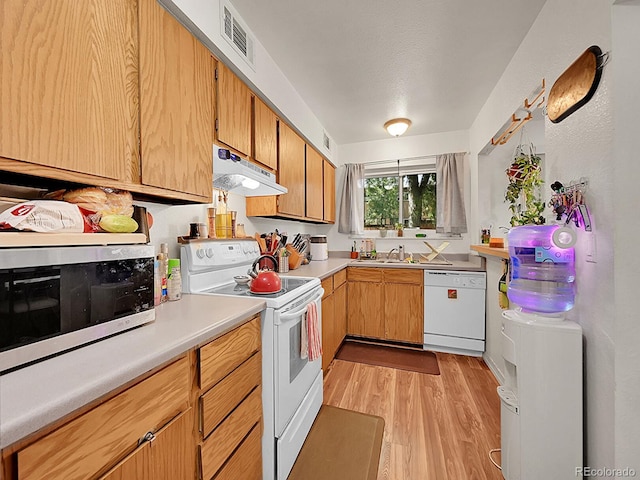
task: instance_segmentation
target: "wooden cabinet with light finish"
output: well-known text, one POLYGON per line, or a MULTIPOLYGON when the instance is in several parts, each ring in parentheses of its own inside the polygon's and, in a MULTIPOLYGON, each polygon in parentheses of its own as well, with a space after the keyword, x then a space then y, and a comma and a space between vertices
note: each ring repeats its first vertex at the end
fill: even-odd
POLYGON ((335 223, 336 213, 335 188, 335 167, 326 160, 323 160, 323 191, 324 213, 324 220, 329 223, 335 223))
POLYGON ((288 188, 288 193, 284 195, 280 195, 278 199, 278 213, 292 215, 298 217, 304 217, 305 213, 305 142, 293 129, 283 122, 280 122, 279 133, 279 160, 278 177, 279 183, 288 188))
POLYGON ((211 202, 213 119, 213 66, 210 52, 154 0, 116 0, 112 2, 89 0, 83 2, 28 0, 8 3, 0 16, 0 49, 4 52, 0 64, 0 82, 3 86, 0 116, 0 171, 18 173, 35 177, 28 183, 52 188, 48 179, 123 189, 157 198, 196 202, 211 202))
MULTIPOLYGON (((147 432, 157 432, 173 418, 188 410, 191 387, 189 360, 185 356, 128 389, 18 451, 16 461, 16 479, 66 480, 94 478, 118 462, 135 449, 138 442, 147 432)), ((191 451, 190 459, 195 460, 195 444, 191 435, 179 438, 166 434, 168 447, 172 451, 191 451)), ((141 468, 138 463, 144 464, 146 453, 140 453, 130 466, 122 466, 123 471, 141 468)), ((193 416, 187 415, 190 425, 193 425, 193 416)), ((155 478, 171 478, 159 476, 155 478)))
POLYGON ((155 0, 139 0, 140 20, 140 112, 141 174, 142 184, 201 196, 204 201, 211 201, 212 191, 213 97, 214 73, 214 61, 206 47, 202 44, 155 0))
POLYGON ((333 275, 322 280, 322 287, 324 290, 322 301, 322 326, 321 330, 322 338, 322 368, 326 374, 327 369, 333 358, 333 346, 336 328, 335 321, 335 304, 333 292, 333 275))
POLYGON ((352 335, 422 344, 423 318, 423 270, 349 267, 348 272, 349 289, 348 308, 348 333, 352 335), (376 283, 367 285, 367 281, 376 283))
POLYGON ((200 433, 199 460, 199 478, 233 478, 244 467, 242 478, 249 480, 258 480, 262 478, 261 441, 262 432, 261 353, 260 316, 258 315, 248 322, 206 345, 200 348, 200 372, 199 429, 200 433))
POLYGON ((322 301, 322 334, 323 356, 323 370, 327 370, 346 335, 347 331, 347 307, 346 300, 347 296, 346 269, 344 269, 327 278, 322 281, 322 286, 325 291, 322 301))
POLYGON ((246 216, 258 216, 292 218, 320 223, 330 223, 335 221, 335 168, 314 149, 310 146, 290 127, 285 123, 279 120, 278 155, 278 182, 288 189, 288 193, 279 196, 247 197, 246 202, 246 216))
POLYGON ((142 443, 136 450, 99 480, 161 480, 194 479, 196 462, 195 453, 195 444, 183 440, 190 437, 193 426, 192 408, 181 414, 156 433, 148 440, 142 443))
POLYGON ((253 136, 253 140, 254 144, 252 157, 254 161, 261 164, 267 168, 273 170, 277 170, 277 140, 278 120, 276 114, 262 101, 258 97, 254 97, 253 136))
POLYGON ((376 338, 384 338, 385 325, 382 306, 383 298, 383 289, 381 269, 371 268, 359 268, 351 267, 347 269, 348 289, 348 304, 347 319, 348 333, 352 335, 376 338))
POLYGON ((324 220, 324 206, 323 171, 323 159, 319 153, 310 146, 306 144, 306 170, 305 174, 306 192, 305 205, 306 203, 306 217, 315 220, 324 220))
POLYGON ((278 150, 278 183, 282 185, 288 189, 288 193, 276 196, 246 197, 246 216, 280 216, 288 218, 304 219, 305 213, 305 142, 294 130, 285 123, 280 120, 279 125, 278 150))
POLYGON ((65 1, 24 0, 2 2, 0 18, 0 83, 2 87, 0 115, 0 169, 52 178, 74 180, 74 172, 125 182, 136 181, 138 158, 138 33, 136 3, 129 0, 85 0, 81 2, 65 1))
POLYGON ((251 117, 252 107, 252 95, 250 89, 226 66, 219 61, 216 73, 217 90, 216 129, 218 142, 234 149, 245 157, 250 157, 252 142, 251 135, 252 127, 251 117))

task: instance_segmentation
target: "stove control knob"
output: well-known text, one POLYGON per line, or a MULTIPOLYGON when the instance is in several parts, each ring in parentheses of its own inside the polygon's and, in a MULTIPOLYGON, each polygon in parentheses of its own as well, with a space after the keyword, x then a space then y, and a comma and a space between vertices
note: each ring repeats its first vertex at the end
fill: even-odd
POLYGON ((201 259, 204 258, 205 254, 205 252, 202 248, 198 248, 196 251, 196 256, 201 259))
POLYGON ((212 248, 210 247, 206 249, 206 255, 208 258, 212 258, 214 254, 214 252, 212 248))

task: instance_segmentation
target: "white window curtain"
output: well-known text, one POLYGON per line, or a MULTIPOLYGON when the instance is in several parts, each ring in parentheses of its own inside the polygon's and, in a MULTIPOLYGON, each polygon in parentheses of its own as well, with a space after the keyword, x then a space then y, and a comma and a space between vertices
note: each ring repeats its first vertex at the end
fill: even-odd
POLYGON ((338 231, 345 234, 360 235, 364 234, 364 190, 365 168, 363 164, 345 164, 345 175, 343 185, 340 207, 338 218, 338 231))
POLYGON ((437 212, 436 229, 436 233, 457 234, 467 233, 466 214, 464 204, 464 153, 450 153, 436 156, 436 175, 437 179, 436 194, 437 212))

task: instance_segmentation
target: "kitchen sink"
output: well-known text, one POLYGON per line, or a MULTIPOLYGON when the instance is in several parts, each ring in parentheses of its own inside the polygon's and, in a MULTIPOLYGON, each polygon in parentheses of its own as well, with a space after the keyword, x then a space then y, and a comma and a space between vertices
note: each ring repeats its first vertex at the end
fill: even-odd
POLYGON ((358 259, 353 261, 360 263, 376 264, 393 263, 405 263, 407 262, 397 259, 358 259))

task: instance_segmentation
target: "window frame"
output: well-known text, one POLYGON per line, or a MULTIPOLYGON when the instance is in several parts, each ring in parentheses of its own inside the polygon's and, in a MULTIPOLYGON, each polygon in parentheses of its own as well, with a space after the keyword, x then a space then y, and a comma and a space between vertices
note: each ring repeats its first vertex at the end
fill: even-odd
MULTIPOLYGON (((397 183, 398 188, 396 197, 398 201, 398 223, 404 225, 403 207, 404 201, 403 195, 404 193, 403 176, 411 175, 436 174, 436 170, 435 163, 417 164, 401 165, 399 159, 394 166, 390 162, 384 166, 375 165, 365 166, 365 181, 370 178, 393 177, 398 179, 397 183)), ((423 229, 419 227, 403 227, 415 231, 435 232, 435 227, 431 229, 423 229)), ((366 222, 363 226, 365 230, 374 231, 377 228, 367 227, 366 222)), ((438 180, 436 175, 436 186, 438 180)))

